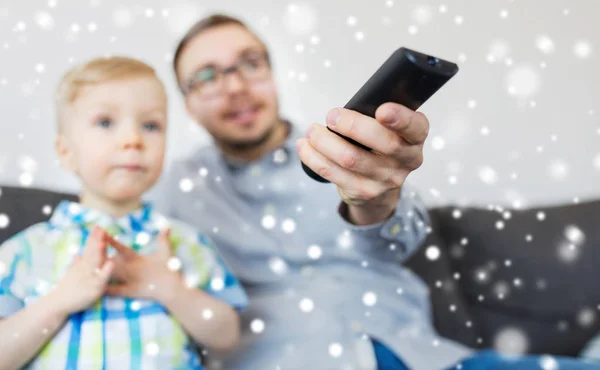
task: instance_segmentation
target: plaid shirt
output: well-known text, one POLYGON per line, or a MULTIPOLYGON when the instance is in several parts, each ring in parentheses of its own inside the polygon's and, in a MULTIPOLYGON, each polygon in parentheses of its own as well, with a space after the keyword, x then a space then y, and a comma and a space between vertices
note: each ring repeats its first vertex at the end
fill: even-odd
MULTIPOLYGON (((226 302, 238 310, 247 306, 247 297, 242 287, 226 266, 208 239, 184 224, 164 217, 147 204, 129 215, 116 219, 97 211, 85 208, 77 203, 63 201, 56 208, 48 222, 33 225, 13 237, 0 246, 0 318, 9 316, 49 292, 63 277, 72 261, 74 255, 81 253, 87 237, 93 225, 98 225, 122 242, 142 254, 151 253, 156 247, 158 232, 166 226, 172 227, 170 235, 174 254, 181 263, 181 272, 189 286, 204 290, 213 296, 226 302)), ((157 301, 104 296, 95 304, 84 311, 71 315, 62 328, 42 349, 40 353, 26 368, 55 370, 62 369, 129 369, 133 370, 202 369, 194 344, 177 321, 157 301)), ((202 309, 198 308, 198 320, 203 320, 202 309)), ((111 247, 109 254, 114 253, 111 247)))

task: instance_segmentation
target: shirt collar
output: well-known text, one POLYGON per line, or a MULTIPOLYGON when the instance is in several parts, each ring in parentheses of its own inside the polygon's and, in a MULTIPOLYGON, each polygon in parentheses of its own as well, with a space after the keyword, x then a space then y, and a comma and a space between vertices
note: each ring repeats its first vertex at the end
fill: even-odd
POLYGON ((56 207, 49 221, 52 226, 60 228, 74 227, 82 227, 89 230, 92 226, 97 225, 103 228, 111 235, 135 233, 145 232, 151 235, 158 233, 162 227, 166 226, 166 219, 155 212, 150 204, 146 203, 136 210, 122 217, 114 217, 104 212, 86 207, 77 202, 72 201, 62 200, 56 207))
POLYGON ((230 170, 234 171, 245 169, 250 165, 255 164, 263 165, 268 164, 281 165, 289 162, 289 158, 296 155, 296 140, 303 136, 298 127, 287 120, 282 120, 288 129, 288 131, 286 139, 282 145, 268 153, 260 159, 252 162, 236 161, 231 159, 220 153, 221 160, 225 163, 230 170))

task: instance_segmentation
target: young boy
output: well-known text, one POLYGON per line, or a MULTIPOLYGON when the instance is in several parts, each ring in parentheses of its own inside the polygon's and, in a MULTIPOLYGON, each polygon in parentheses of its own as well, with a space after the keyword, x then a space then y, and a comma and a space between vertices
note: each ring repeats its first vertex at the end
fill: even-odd
POLYGON ((82 187, 79 203, 64 201, 57 206, 48 222, 33 225, 0 245, 0 369, 156 369, 201 369, 196 344, 218 351, 231 350, 239 339, 239 318, 235 309, 244 309, 247 298, 237 279, 232 275, 208 240, 185 225, 163 217, 142 201, 142 195, 155 184, 162 171, 167 123, 167 100, 164 87, 152 68, 141 61, 123 57, 97 58, 72 70, 64 76, 58 88, 56 101, 58 128, 57 152, 62 165, 79 177, 82 187))

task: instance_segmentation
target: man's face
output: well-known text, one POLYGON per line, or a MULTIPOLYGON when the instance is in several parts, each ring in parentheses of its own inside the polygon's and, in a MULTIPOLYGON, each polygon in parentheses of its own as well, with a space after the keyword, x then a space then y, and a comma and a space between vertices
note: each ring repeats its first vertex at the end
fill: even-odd
POLYGON ((186 92, 185 101, 188 112, 195 121, 203 125, 218 143, 241 150, 255 148, 264 142, 278 122, 278 104, 276 88, 267 59, 267 52, 263 44, 248 30, 236 24, 228 24, 205 30, 190 41, 181 54, 178 64, 178 81, 181 86, 193 81, 190 90, 186 92), (240 67, 233 73, 222 74, 223 69, 236 65, 240 67))

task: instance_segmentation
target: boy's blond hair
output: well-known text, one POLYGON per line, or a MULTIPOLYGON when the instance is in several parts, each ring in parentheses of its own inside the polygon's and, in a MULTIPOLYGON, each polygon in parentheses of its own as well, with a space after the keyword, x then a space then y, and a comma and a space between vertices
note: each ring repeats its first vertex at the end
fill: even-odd
POLYGON ((148 64, 138 59, 122 56, 111 56, 109 57, 100 57, 92 59, 71 69, 63 76, 59 82, 55 95, 56 118, 59 132, 63 129, 64 114, 66 109, 75 102, 82 90, 86 87, 108 82, 124 79, 140 77, 150 77, 154 78, 164 87, 154 68, 148 64))

